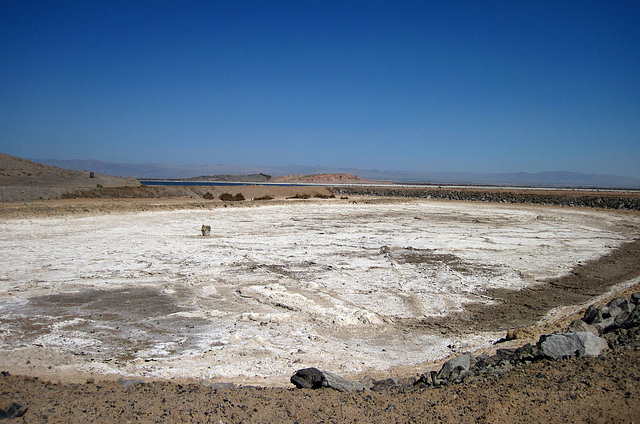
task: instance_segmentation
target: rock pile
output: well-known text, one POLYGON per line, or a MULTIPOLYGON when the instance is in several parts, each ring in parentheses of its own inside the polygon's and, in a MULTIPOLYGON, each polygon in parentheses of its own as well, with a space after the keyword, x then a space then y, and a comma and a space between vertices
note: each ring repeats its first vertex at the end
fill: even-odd
POLYGON ((506 373, 515 367, 523 366, 539 360, 560 360, 574 357, 597 356, 612 346, 625 344, 633 338, 640 336, 640 292, 629 298, 621 297, 613 299, 605 305, 589 307, 582 318, 571 323, 567 332, 542 335, 535 345, 527 344, 516 349, 498 349, 495 355, 484 354, 474 358, 469 352, 453 358, 444 363, 440 370, 424 373, 418 378, 388 379, 376 381, 369 376, 358 382, 350 381, 328 372, 312 368, 298 370, 291 378, 291 382, 297 387, 310 389, 331 388, 343 392, 353 392, 367 390, 379 391, 393 389, 406 390, 441 386, 485 379, 487 376, 506 373))
POLYGON ((502 203, 541 204, 548 205, 592 207, 611 209, 640 210, 640 198, 621 195, 579 195, 517 191, 464 190, 429 188, 400 188, 378 187, 341 186, 332 188, 333 192, 340 195, 358 195, 413 198, 472 201, 478 201, 502 203))

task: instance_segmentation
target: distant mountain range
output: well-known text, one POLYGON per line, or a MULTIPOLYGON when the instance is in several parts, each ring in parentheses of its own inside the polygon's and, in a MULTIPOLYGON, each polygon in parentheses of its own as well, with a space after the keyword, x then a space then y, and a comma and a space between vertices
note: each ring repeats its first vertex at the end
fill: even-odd
POLYGON ((621 176, 558 171, 554 172, 532 173, 521 172, 517 173, 491 173, 443 172, 391 171, 300 166, 268 167, 255 167, 215 164, 201 165, 203 164, 177 165, 150 163, 138 164, 105 162, 96 160, 76 160, 32 159, 37 162, 68 169, 93 171, 97 173, 145 179, 186 179, 209 175, 219 175, 266 174, 274 176, 281 176, 293 174, 327 174, 332 173, 353 174, 363 179, 420 184, 444 184, 513 186, 532 187, 621 188, 640 189, 640 179, 621 176))

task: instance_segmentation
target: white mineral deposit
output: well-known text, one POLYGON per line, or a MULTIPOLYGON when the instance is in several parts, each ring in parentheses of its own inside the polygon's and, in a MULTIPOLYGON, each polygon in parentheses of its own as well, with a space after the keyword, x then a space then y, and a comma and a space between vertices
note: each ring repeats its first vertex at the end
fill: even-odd
POLYGON ((346 375, 387 370, 448 357, 452 343, 469 350, 487 346, 503 335, 489 332, 471 337, 430 332, 413 323, 461 310, 467 302, 490 302, 483 292, 486 288, 518 289, 569 273, 578 263, 599 257, 640 234, 640 219, 635 215, 601 211, 533 206, 423 201, 387 204, 291 204, 198 211, 168 211, 4 220, 0 223, 0 311, 0 363, 4 369, 55 376, 92 373, 159 378, 185 378, 286 385, 294 370, 312 366, 346 375), (202 222, 211 226, 210 237, 201 237, 202 222))

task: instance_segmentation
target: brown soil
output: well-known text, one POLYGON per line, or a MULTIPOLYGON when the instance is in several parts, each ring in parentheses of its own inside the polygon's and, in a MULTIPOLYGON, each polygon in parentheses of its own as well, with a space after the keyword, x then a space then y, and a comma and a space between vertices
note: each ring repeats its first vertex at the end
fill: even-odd
POLYGON ((600 357, 556 362, 544 361, 514 370, 503 376, 488 377, 486 381, 437 389, 396 392, 367 392, 347 394, 328 389, 313 391, 309 390, 248 387, 230 390, 215 390, 199 384, 180 384, 169 382, 153 382, 125 388, 113 381, 88 381, 84 384, 59 384, 22 376, 0 375, 0 392, 4 403, 15 402, 28 408, 23 416, 11 421, 30 423, 61 422, 77 423, 152 422, 253 423, 350 423, 355 422, 388 423, 428 422, 473 423, 549 422, 628 423, 640 421, 640 342, 636 339, 632 344, 617 348, 600 357))
POLYGON ((382 182, 377 182, 360 178, 356 175, 350 174, 338 174, 335 173, 331 174, 322 174, 304 175, 296 174, 277 177, 272 177, 271 182, 286 183, 309 183, 332 184, 367 184, 371 183, 380 184, 385 184, 382 182))

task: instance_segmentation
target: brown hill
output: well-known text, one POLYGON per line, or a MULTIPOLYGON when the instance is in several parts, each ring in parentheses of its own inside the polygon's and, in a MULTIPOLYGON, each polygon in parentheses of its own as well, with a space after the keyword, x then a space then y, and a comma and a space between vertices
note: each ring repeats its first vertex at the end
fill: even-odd
POLYGON ((339 173, 333 174, 320 174, 304 175, 296 174, 277 177, 272 177, 271 182, 284 183, 307 183, 330 184, 379 184, 381 183, 370 180, 362 179, 357 176, 358 175, 339 173))
POLYGON ((89 171, 76 171, 50 166, 2 153, 0 153, 0 186, 20 186, 43 187, 95 187, 99 185, 106 187, 139 186, 139 181, 134 178, 126 178, 94 173, 92 178, 89 171))

